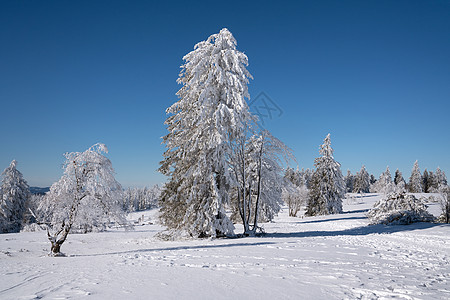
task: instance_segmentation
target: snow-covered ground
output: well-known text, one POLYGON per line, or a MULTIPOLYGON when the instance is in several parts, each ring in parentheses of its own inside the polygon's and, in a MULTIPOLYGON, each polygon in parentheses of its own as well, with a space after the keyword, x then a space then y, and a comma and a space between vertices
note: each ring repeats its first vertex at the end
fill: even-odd
MULTIPOLYGON (((295 218, 287 217, 287 209, 283 210, 273 223, 264 224, 267 235, 263 237, 234 239, 162 241, 153 236, 163 229, 158 225, 148 224, 136 227, 134 231, 126 232, 121 230, 86 234, 71 234, 61 249, 68 257, 48 257, 49 245, 44 232, 28 232, 0 235, 0 299, 64 299, 88 297, 94 299, 379 299, 387 298, 402 299, 450 299, 450 225, 420 223, 406 226, 369 226, 364 214, 380 196, 374 195, 344 199, 344 214, 321 217, 295 218)), ((131 215, 136 220, 144 214, 144 223, 155 222, 155 210, 131 215)), ((437 215, 439 209, 438 204, 434 203, 428 209, 437 215)))

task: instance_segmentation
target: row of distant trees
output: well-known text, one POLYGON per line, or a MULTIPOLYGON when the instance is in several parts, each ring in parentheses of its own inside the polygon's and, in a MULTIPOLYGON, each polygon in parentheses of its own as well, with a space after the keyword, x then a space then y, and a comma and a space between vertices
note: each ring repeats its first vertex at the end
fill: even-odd
POLYGON ((393 180, 391 174, 389 167, 381 174, 377 181, 373 175, 369 175, 363 165, 361 170, 354 175, 352 175, 349 170, 345 178, 347 192, 360 193, 366 193, 370 192, 379 193, 388 193, 397 190, 404 190, 413 193, 436 193, 440 191, 440 188, 448 184, 445 172, 438 167, 435 172, 425 170, 422 175, 419 168, 418 161, 415 161, 408 183, 407 184, 402 174, 398 169, 395 172, 393 180))
MULTIPOLYGON (((399 190, 404 190, 411 193, 439 193, 442 188, 448 185, 448 183, 445 172, 438 167, 435 172, 429 171, 426 169, 421 174, 419 167, 417 160, 414 164, 408 183, 404 180, 402 173, 398 169, 395 171, 393 180, 389 167, 376 179, 373 175, 368 173, 364 165, 362 166, 360 171, 353 175, 348 169, 347 174, 344 178, 345 186, 345 192, 350 193, 387 193, 399 190)), ((286 179, 299 187, 303 186, 310 190, 314 172, 309 169, 297 171, 289 167, 284 175, 286 179)))
POLYGON ((283 199, 288 206, 290 216, 296 216, 302 207, 306 206, 305 216, 333 214, 342 212, 342 200, 345 193, 382 193, 386 195, 396 192, 396 195, 384 198, 389 199, 398 199, 411 201, 410 205, 417 208, 421 206, 415 202, 414 197, 404 196, 405 192, 416 193, 439 193, 442 200, 442 218, 446 223, 450 218, 450 211, 449 188, 445 173, 438 167, 434 173, 426 170, 421 174, 417 160, 414 164, 407 184, 398 168, 393 180, 388 166, 377 181, 373 175, 369 175, 364 165, 354 176, 349 170, 344 178, 340 169, 340 164, 334 160, 329 134, 320 148, 320 156, 314 162, 315 170, 306 169, 298 170, 287 168, 284 176, 285 182, 283 190, 283 199))

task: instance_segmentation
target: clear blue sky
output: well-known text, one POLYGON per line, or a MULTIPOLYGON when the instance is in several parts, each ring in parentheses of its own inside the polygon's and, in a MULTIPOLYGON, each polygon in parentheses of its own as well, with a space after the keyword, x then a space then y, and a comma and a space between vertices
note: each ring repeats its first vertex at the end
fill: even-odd
POLYGON ((165 109, 177 100, 175 93, 180 87, 176 82, 183 56, 198 42, 226 26, 238 40, 238 48, 249 56, 249 70, 254 78, 249 87, 253 99, 262 91, 284 112, 265 119, 265 127, 292 148, 300 167, 311 168, 323 138, 330 132, 337 159, 344 170, 358 171, 363 163, 377 177, 389 164, 392 174, 398 167, 408 178, 415 159, 419 160, 420 170, 440 168, 450 173, 450 1, 220 1, 160 1, 94 1, 0 1, 0 169, 5 169, 13 158, 31 186, 49 186, 62 175, 63 152, 82 151, 98 141, 106 144, 119 181, 125 186, 144 186, 162 182, 166 179, 156 172, 164 150, 160 137, 166 134, 165 109))

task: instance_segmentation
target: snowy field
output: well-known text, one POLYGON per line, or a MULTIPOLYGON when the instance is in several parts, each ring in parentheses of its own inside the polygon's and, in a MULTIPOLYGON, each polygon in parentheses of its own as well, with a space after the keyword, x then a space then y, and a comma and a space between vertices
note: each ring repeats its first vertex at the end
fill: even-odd
MULTIPOLYGON (((144 225, 136 227, 134 231, 126 232, 121 230, 86 234, 71 234, 61 249, 68 257, 47 257, 50 245, 44 232, 29 232, 0 235, 0 299, 76 299, 80 298, 103 299, 387 299, 450 299, 450 225, 428 224, 423 223, 405 226, 369 226, 364 214, 380 196, 369 194, 362 198, 352 198, 344 200, 344 214, 321 217, 297 218, 288 217, 286 207, 272 223, 264 224, 267 236, 256 238, 171 241, 160 241, 153 236, 163 228, 148 222, 155 222, 155 210, 131 215, 135 221, 144 214, 144 225)), ((439 211, 438 204, 431 204, 429 210, 435 214, 439 211)))

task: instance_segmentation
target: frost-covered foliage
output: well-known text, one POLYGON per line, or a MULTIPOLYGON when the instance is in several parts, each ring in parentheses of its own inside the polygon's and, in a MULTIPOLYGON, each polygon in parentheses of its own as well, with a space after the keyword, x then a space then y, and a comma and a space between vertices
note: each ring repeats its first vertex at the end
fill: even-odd
POLYGON ((287 184, 284 188, 283 186, 282 197, 283 201, 288 205, 289 212, 289 216, 296 217, 301 208, 305 205, 308 198, 309 191, 305 185, 298 186, 291 184, 287 184))
POLYGON ((24 226, 23 230, 28 231, 33 231, 37 229, 40 229, 40 227, 35 225, 39 225, 40 221, 44 219, 43 215, 40 214, 39 205, 40 207, 42 200, 43 202, 45 198, 45 194, 30 194, 30 196, 27 202, 26 209, 24 213, 23 222, 24 226), (31 226, 30 227, 31 224, 35 224, 31 226))
POLYGON ((440 201, 442 213, 440 217, 439 216, 439 221, 443 222, 444 223, 450 223, 450 186, 446 185, 447 186, 441 186, 440 190, 440 194, 441 198, 440 201))
POLYGON ((158 184, 150 188, 145 187, 143 188, 129 188, 123 192, 123 207, 125 211, 130 212, 145 210, 155 208, 159 206, 158 202, 160 198, 161 193, 161 189, 158 184))
POLYGON ((409 179, 408 188, 409 192, 414 193, 419 193, 423 192, 423 180, 422 175, 419 168, 418 161, 416 160, 413 167, 410 178, 409 179))
POLYGON ((309 189, 311 184, 311 180, 313 172, 308 167, 306 170, 302 168, 302 169, 300 172, 300 185, 304 185, 309 189))
POLYGON ((16 169, 17 163, 14 159, 10 164, 10 166, 5 169, 2 174, 2 183, 0 193, 0 233, 13 232, 19 231, 21 227, 27 201, 30 196, 29 187, 26 181, 24 180, 21 172, 16 169))
POLYGON ((254 235, 258 227, 258 222, 271 221, 279 212, 282 199, 282 189, 284 185, 282 163, 288 164, 293 157, 291 151, 279 140, 274 137, 267 131, 263 131, 258 135, 251 136, 247 141, 243 140, 231 146, 233 150, 232 154, 229 158, 234 189, 233 201, 231 202, 233 210, 232 220, 236 220, 240 218, 240 220, 244 226, 244 235, 254 235))
POLYGON ((377 181, 370 187, 370 191, 374 193, 380 193, 387 194, 391 193, 395 191, 395 186, 392 180, 391 174, 388 166, 385 172, 382 173, 377 181))
POLYGON ((428 188, 428 192, 434 193, 438 193, 442 190, 441 189, 446 187, 448 183, 447 184, 447 179, 444 171, 443 171, 438 167, 435 172, 436 173, 430 172, 429 171, 428 188))
POLYGON ((364 164, 361 168, 360 172, 357 173, 355 177, 354 182, 353 192, 356 193, 367 193, 369 192, 370 184, 370 176, 368 172, 366 170, 364 164))
MULTIPOLYGON (((291 183, 297 186, 300 186, 302 182, 302 173, 298 170, 299 169, 295 170, 289 166, 285 171, 284 178, 286 183, 291 183)), ((303 170, 302 171, 303 173, 303 170)))
POLYGON ((315 159, 315 164, 316 169, 312 177, 311 187, 308 199, 306 215, 311 216, 317 215, 336 214, 342 212, 342 199, 345 193, 345 183, 340 168, 340 164, 334 160, 332 147, 329 133, 324 140, 324 142, 319 151, 322 156, 315 159))
POLYGON ((422 176, 422 188, 424 193, 429 193, 430 187, 430 185, 432 181, 432 177, 434 177, 432 172, 429 173, 427 169, 425 169, 422 176))
POLYGON ((301 208, 305 205, 307 200, 309 191, 307 188, 306 181, 302 178, 305 171, 299 172, 300 171, 295 171, 291 168, 287 168, 285 173, 284 180, 284 185, 282 191, 282 198, 288 207, 289 211, 289 216, 296 217, 301 208))
POLYGON ((100 143, 94 145, 84 152, 73 152, 65 154, 66 160, 64 167, 64 173, 60 179, 52 185, 44 200, 38 209, 43 212, 52 230, 47 232, 49 239, 52 244, 51 250, 53 255, 57 255, 69 232, 73 229, 77 231, 86 232, 95 229, 103 229, 113 221, 119 224, 126 224, 124 211, 121 204, 122 196, 122 190, 121 186, 114 177, 114 170, 110 160, 102 154, 108 151, 105 145, 100 143))
POLYGON ((346 188, 346 192, 350 192, 349 193, 353 192, 354 188, 355 180, 355 175, 352 175, 350 170, 347 170, 347 174, 344 178, 344 180, 346 188))
POLYGON ((399 193, 395 192, 387 195, 377 202, 372 209, 368 212, 367 216, 372 224, 401 225, 405 225, 417 222, 430 222, 434 220, 434 216, 427 212, 427 207, 421 200, 417 199, 414 195, 410 195, 405 193, 399 193))
POLYGON ((159 171, 170 178, 162 193, 161 200, 161 221, 172 232, 183 233, 193 237, 221 236, 233 233, 234 227, 223 208, 228 201, 228 188, 230 184, 230 176, 226 160, 231 155, 230 142, 240 136, 253 119, 245 99, 249 99, 247 84, 252 77, 246 68, 248 64, 247 56, 236 49, 236 41, 229 30, 223 29, 217 34, 213 34, 205 41, 199 42, 192 51, 183 58, 185 62, 177 82, 184 86, 177 93, 179 100, 166 110, 169 115, 165 123, 168 127, 169 133, 162 139, 168 149, 165 153, 159 171))
POLYGON ((399 171, 399 169, 396 169, 394 177, 394 184, 398 186, 401 185, 406 186, 406 183, 403 177, 402 172, 399 171))

